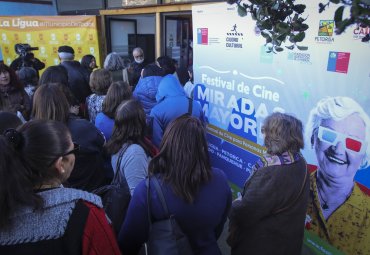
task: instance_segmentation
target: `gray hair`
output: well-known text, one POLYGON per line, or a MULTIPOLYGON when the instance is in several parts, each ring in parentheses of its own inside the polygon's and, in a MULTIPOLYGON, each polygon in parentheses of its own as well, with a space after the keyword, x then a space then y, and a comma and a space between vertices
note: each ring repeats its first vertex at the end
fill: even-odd
POLYGON ((305 134, 307 141, 309 141, 313 144, 312 138, 314 134, 318 132, 318 128, 323 120, 331 119, 335 121, 340 121, 353 114, 356 113, 364 122, 366 130, 365 133, 366 137, 365 138, 367 149, 362 163, 361 168, 365 168, 369 164, 370 160, 370 118, 360 105, 355 101, 352 98, 339 96, 337 97, 327 97, 320 100, 317 104, 310 112, 308 122, 306 123, 305 134))
POLYGON ((104 69, 111 71, 123 70, 125 68, 125 64, 123 60, 118 53, 114 52, 112 52, 106 56, 104 63, 104 69))

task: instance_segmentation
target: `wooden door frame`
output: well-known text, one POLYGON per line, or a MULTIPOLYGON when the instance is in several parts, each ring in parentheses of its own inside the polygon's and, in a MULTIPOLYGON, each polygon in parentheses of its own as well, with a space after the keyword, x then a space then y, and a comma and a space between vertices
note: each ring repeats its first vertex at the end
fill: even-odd
MULTIPOLYGON (((139 7, 134 7, 119 9, 114 9, 100 10, 100 15, 102 16, 101 21, 101 29, 102 35, 107 35, 106 23, 111 16, 120 15, 130 15, 151 14, 155 14, 155 23, 156 21, 155 30, 155 59, 161 55, 161 47, 162 25, 161 27, 162 21, 161 13, 170 13, 168 12, 174 13, 178 12, 191 11, 193 3, 186 3, 188 4, 164 5, 151 6, 139 7)), ((103 56, 101 59, 104 59, 107 54, 107 46, 105 36, 101 36, 100 44, 101 46, 101 52, 103 56)))

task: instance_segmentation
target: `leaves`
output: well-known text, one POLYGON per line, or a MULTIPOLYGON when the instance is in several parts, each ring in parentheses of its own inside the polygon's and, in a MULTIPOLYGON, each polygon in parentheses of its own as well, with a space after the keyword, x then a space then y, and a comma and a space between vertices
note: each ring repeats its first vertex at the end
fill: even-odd
POLYGON ((335 12, 334 16, 334 20, 337 26, 337 23, 342 21, 343 14, 344 8, 344 6, 342 6, 338 8, 335 12))
POLYGON ((302 42, 305 37, 305 32, 302 32, 298 33, 298 34, 294 36, 294 42, 302 42))
POLYGON ((243 6, 239 4, 238 5, 238 9, 237 9, 239 16, 243 17, 247 16, 247 12, 248 13, 246 8, 243 6))
POLYGON ((306 46, 298 46, 297 44, 297 48, 300 50, 304 51, 308 50, 308 47, 306 46))
POLYGON ((275 53, 283 51, 285 47, 286 49, 295 48, 295 43, 300 42, 304 39, 305 35, 304 31, 308 29, 308 25, 304 22, 307 21, 302 16, 306 8, 306 4, 295 4, 296 0, 289 0, 285 1, 281 0, 251 0, 247 1, 235 0, 227 0, 228 4, 233 2, 238 5, 237 11, 240 16, 244 17, 248 15, 248 11, 251 15, 252 19, 256 21, 256 25, 261 32, 261 35, 265 38, 267 50, 275 53), (284 47, 284 45, 288 38, 293 44, 293 46, 284 47))
POLYGON ((306 7, 307 6, 302 4, 298 4, 294 6, 293 9, 296 13, 301 14, 303 13, 306 7))

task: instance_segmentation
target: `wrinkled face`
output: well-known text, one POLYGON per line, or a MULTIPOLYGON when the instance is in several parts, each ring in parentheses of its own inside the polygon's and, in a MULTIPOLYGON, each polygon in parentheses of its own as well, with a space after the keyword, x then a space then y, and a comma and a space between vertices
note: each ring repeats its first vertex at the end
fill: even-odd
POLYGON ((133 53, 133 55, 135 62, 140 63, 142 63, 144 60, 144 54, 143 52, 139 50, 135 50, 133 53))
POLYGON ((9 72, 5 71, 1 72, 0 73, 0 86, 8 85, 10 82, 10 76, 9 72))
POLYGON ((339 182, 345 181, 352 182, 354 177, 364 158, 367 146, 366 141, 366 128, 362 119, 357 114, 353 114, 339 121, 329 120, 323 120, 319 129, 314 136, 314 144, 320 172, 328 180, 339 182))

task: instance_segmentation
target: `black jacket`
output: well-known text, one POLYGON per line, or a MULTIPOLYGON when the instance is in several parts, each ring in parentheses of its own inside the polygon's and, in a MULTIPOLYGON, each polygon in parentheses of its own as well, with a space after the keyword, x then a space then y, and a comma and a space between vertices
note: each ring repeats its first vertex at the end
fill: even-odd
POLYGON ((87 78, 86 70, 82 67, 78 61, 64 61, 59 65, 61 65, 66 68, 66 69, 68 73, 68 78, 69 86, 74 96, 75 96, 79 103, 85 103, 86 97, 90 95, 92 93, 89 86, 89 81, 87 78))

